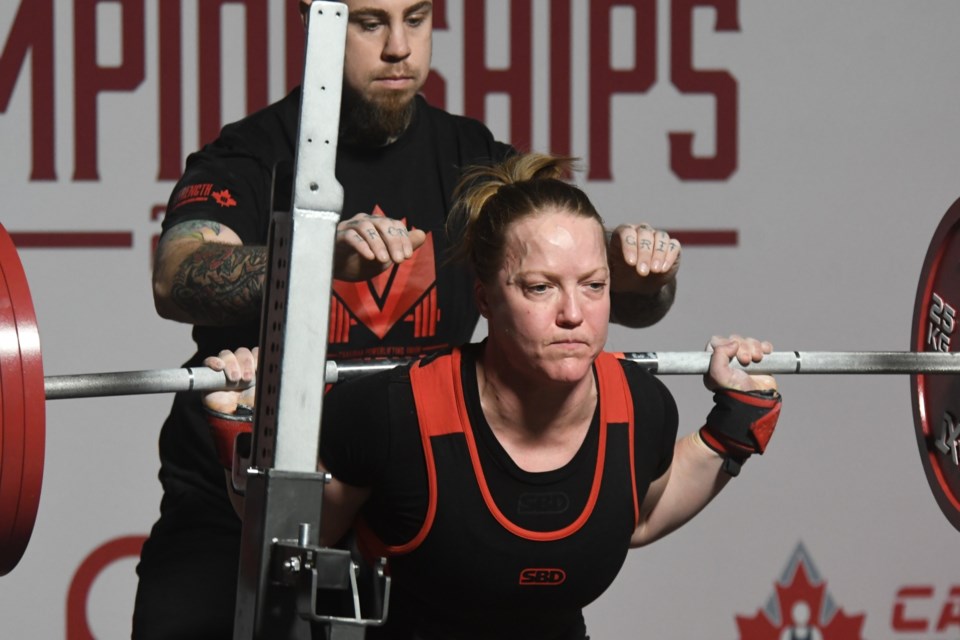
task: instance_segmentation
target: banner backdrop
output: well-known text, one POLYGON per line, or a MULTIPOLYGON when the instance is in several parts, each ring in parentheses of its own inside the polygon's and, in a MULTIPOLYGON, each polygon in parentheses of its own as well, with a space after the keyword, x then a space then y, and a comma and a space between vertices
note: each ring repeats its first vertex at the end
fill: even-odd
MULTIPOLYGON (((765 338, 785 350, 908 350, 919 269, 937 222, 960 193, 960 37, 960 4, 954 0, 435 0, 434 75, 425 92, 433 103, 486 121, 498 136, 520 147, 579 155, 586 171, 577 177, 610 224, 645 220, 669 230, 684 243, 678 298, 668 317, 650 330, 612 330, 611 350, 700 350, 712 334, 738 332, 765 338)), ((36 305, 47 374, 175 367, 193 351, 188 328, 155 315, 150 288, 150 261, 167 198, 187 154, 215 136, 220 126, 281 97, 298 79, 302 33, 291 0, 7 0, 0 4, 0 219, 19 246, 36 305)), ((623 638, 777 640, 808 616, 824 640, 954 640, 960 636, 960 535, 941 514, 927 485, 916 446, 907 376, 785 376, 779 379, 785 402, 778 432, 764 458, 753 459, 723 494, 687 526, 647 548, 633 551, 615 585, 586 612, 592 638, 623 638)), ((169 396, 50 401, 43 494, 33 539, 19 567, 0 580, 0 635, 4 638, 128 638, 139 546, 159 512, 157 438, 169 396)), ((678 401, 684 434, 699 427, 712 402, 697 378, 666 378, 678 401)))

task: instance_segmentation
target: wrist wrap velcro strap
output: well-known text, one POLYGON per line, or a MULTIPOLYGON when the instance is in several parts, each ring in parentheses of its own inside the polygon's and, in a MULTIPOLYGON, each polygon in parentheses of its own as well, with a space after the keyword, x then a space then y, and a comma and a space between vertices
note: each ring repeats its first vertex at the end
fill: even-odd
POLYGON ((235 414, 227 414, 204 407, 206 418, 216 448, 218 459, 225 469, 232 469, 233 465, 235 446, 238 435, 252 433, 253 421, 253 411, 246 407, 239 407, 235 414))
POLYGON ((714 394, 715 405, 708 416, 705 424, 700 431, 700 436, 709 447, 725 458, 724 470, 731 475, 735 476, 739 473, 740 467, 751 454, 764 452, 773 433, 779 416, 782 400, 780 394, 774 390, 752 391, 745 392, 726 389, 721 389, 714 394))

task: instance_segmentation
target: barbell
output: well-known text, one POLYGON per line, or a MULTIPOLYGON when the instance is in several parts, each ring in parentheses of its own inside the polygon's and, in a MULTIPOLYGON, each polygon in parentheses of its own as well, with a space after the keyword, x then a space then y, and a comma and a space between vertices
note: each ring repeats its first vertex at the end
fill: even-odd
MULTIPOLYGON (((239 384, 228 382, 224 374, 204 367, 68 375, 44 377, 36 317, 24 271, 15 247, 5 229, 0 224, 0 576, 10 572, 19 562, 31 537, 39 503, 44 462, 45 400, 240 388, 239 384)), ((951 352, 960 288, 960 198, 948 210, 935 231, 922 268, 915 301, 912 329, 912 352, 773 352, 760 363, 743 367, 753 373, 786 374, 910 374, 915 430, 924 470, 937 503, 951 524, 960 531, 960 375, 960 353, 951 352)), ((660 375, 705 374, 710 355, 703 351, 689 352, 629 352, 621 355, 660 375)), ((327 361, 324 381, 331 384, 401 365, 409 360, 327 361)))

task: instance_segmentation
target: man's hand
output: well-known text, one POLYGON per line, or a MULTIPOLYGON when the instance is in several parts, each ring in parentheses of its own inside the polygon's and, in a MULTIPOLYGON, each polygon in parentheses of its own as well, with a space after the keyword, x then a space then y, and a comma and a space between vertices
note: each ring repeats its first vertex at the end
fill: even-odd
POLYGON ((634 225, 619 225, 609 236, 608 260, 611 272, 611 321, 632 328, 651 326, 664 317, 672 305, 676 291, 676 279, 679 268, 681 248, 679 241, 671 238, 667 232, 656 230, 646 223, 634 225))
POLYGON ((409 229, 400 221, 387 217, 360 213, 338 224, 334 255, 334 277, 341 280, 352 281, 361 281, 375 277, 395 264, 398 264, 412 257, 414 251, 424 243, 427 235, 420 229, 409 229))
POLYGON ((681 246, 679 241, 671 238, 667 232, 654 229, 649 224, 621 224, 611 234, 609 246, 609 260, 611 268, 611 291, 615 293, 632 293, 644 295, 655 295, 665 285, 672 283, 676 278, 680 263, 681 246))

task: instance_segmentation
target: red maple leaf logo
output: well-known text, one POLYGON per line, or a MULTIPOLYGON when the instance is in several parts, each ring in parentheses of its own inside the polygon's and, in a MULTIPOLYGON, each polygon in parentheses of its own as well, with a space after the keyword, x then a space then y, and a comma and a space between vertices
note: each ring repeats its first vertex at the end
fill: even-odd
MULTIPOLYGON (((354 282, 334 280, 333 289, 351 315, 381 339, 400 321, 410 318, 411 312, 436 284, 435 256, 432 233, 427 233, 427 239, 414 253, 411 258, 389 269, 368 281, 354 282)), ((386 216, 378 204, 371 215, 386 216)), ((336 308, 331 308, 331 325, 335 323, 336 308)), ((434 311, 435 317, 439 317, 439 311, 434 311)))
POLYGON ((779 640, 783 638, 798 637, 827 640, 863 640, 861 636, 865 615, 847 616, 841 608, 837 610, 829 621, 821 621, 826 583, 813 584, 808 575, 806 566, 802 561, 798 564, 790 585, 775 584, 776 594, 781 620, 779 625, 769 619, 765 611, 759 610, 755 617, 735 616, 741 640, 779 640))
POLYGON ((218 204, 222 207, 232 207, 238 204, 227 189, 222 189, 224 190, 211 192, 211 195, 218 204))

